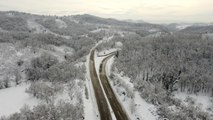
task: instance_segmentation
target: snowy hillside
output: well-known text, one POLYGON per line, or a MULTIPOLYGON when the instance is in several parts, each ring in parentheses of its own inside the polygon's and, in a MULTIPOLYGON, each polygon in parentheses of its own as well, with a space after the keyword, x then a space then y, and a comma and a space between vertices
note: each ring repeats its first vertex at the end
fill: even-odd
POLYGON ((212 98, 213 92, 212 75, 213 67, 213 43, 212 38, 213 29, 211 25, 182 23, 178 24, 161 25, 144 22, 135 22, 130 20, 124 21, 118 20, 111 18, 103 18, 87 14, 80 15, 60 16, 48 16, 11 11, 7 12, 0 12, 0 120, 89 120, 98 120, 102 119, 123 120, 213 120, 213 103, 212 98))
POLYGON ((33 108, 33 106, 37 105, 40 101, 34 98, 25 92, 25 91, 29 86, 29 84, 23 84, 15 87, 8 88, 6 89, 0 90, 0 108, 0 116, 9 116, 9 115, 20 111, 21 108, 25 105, 27 105, 31 107, 29 108, 33 108))

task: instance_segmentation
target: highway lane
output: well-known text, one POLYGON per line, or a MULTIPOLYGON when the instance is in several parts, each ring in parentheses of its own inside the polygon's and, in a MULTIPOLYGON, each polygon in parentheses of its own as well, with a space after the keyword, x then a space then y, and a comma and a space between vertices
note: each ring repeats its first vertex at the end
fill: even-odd
POLYGON ((96 99, 99 112, 100 116, 99 116, 101 120, 112 120, 112 118, 110 112, 109 105, 108 107, 107 101, 104 95, 104 92, 101 87, 98 77, 95 67, 94 54, 95 49, 94 48, 91 52, 90 56, 89 67, 90 71, 90 75, 93 87, 96 99))
POLYGON ((110 55, 103 60, 100 66, 99 73, 99 75, 102 85, 107 96, 107 97, 112 109, 113 109, 115 116, 117 120, 129 120, 129 118, 126 112, 123 108, 122 106, 117 99, 117 98, 110 84, 106 74, 106 65, 108 60, 113 56, 115 55, 113 54, 111 55, 110 55))

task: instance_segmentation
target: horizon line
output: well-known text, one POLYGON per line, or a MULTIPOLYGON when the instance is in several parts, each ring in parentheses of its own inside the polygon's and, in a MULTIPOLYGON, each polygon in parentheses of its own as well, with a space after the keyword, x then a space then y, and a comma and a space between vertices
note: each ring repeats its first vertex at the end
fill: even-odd
MULTIPOLYGON (((185 21, 181 21, 169 20, 163 21, 165 20, 158 20, 146 21, 142 19, 133 19, 129 18, 125 19, 121 19, 112 17, 105 17, 101 16, 88 13, 81 12, 77 13, 63 14, 53 14, 45 12, 29 12, 17 10, 0 10, 0 12, 15 12, 27 14, 42 16, 52 16, 52 17, 56 16, 60 17, 67 16, 85 15, 89 15, 105 19, 112 19, 120 21, 130 22, 133 23, 138 23, 136 22, 138 21, 142 21, 146 23, 157 24, 163 24, 161 25, 165 24, 169 25, 170 24, 212 24, 213 22, 213 21, 211 22, 203 22, 199 21, 201 22, 185 21), (131 21, 128 21, 129 20, 131 21)), ((66 11, 64 12, 68 12, 70 11, 66 11)), ((138 22, 139 23, 141 22, 138 22)))

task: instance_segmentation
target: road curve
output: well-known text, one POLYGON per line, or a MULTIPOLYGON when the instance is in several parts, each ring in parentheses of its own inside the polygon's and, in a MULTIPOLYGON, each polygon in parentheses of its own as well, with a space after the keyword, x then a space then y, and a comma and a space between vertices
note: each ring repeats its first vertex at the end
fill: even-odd
POLYGON ((91 52, 90 56, 89 67, 90 71, 90 75, 93 86, 94 91, 96 99, 99 112, 100 116, 100 119, 103 120, 112 120, 111 113, 110 115, 110 110, 108 106, 107 101, 104 95, 104 93, 101 87, 98 77, 95 67, 94 54, 95 49, 94 48, 91 52))
POLYGON ((128 116, 124 109, 123 109, 116 96, 108 80, 106 73, 106 66, 107 62, 113 55, 113 54, 105 58, 102 62, 100 66, 99 73, 100 79, 103 87, 108 99, 112 109, 113 109, 115 116, 117 120, 129 120, 128 116))

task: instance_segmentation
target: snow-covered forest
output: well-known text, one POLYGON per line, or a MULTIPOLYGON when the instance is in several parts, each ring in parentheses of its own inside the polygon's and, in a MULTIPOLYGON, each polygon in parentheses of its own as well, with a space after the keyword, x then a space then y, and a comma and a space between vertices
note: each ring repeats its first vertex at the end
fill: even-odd
MULTIPOLYGON (((103 44, 98 47, 99 50, 117 47, 115 43, 122 43, 118 58, 116 59, 111 72, 112 79, 117 80, 117 74, 124 76, 128 76, 135 89, 140 93, 140 96, 148 102, 157 106, 157 113, 163 118, 167 118, 170 120, 199 119, 203 120, 205 119, 212 120, 212 99, 213 91, 212 60, 213 37, 211 36, 212 32, 211 26, 207 26, 206 29, 198 27, 195 33, 191 28, 169 33, 161 33, 145 35, 142 36, 136 33, 131 33, 124 37, 117 36, 111 41, 103 44)), ((125 84, 119 82, 115 84, 121 85, 126 88, 125 84)), ((128 93, 128 88, 126 90, 128 93)))
POLYGON ((11 11, 9 12, 0 12, 0 120, 93 120, 98 119, 98 111, 89 74, 88 62, 91 49, 96 48, 95 56, 97 71, 100 71, 99 67, 104 56, 111 52, 118 51, 116 56, 107 63, 108 78, 115 93, 121 104, 128 114, 130 119, 137 120, 159 120, 163 119, 174 120, 212 120, 213 118, 213 50, 213 25, 188 25, 184 27, 168 25, 161 25, 144 22, 138 23, 102 18, 86 14, 82 15, 64 16, 47 16, 11 11))

